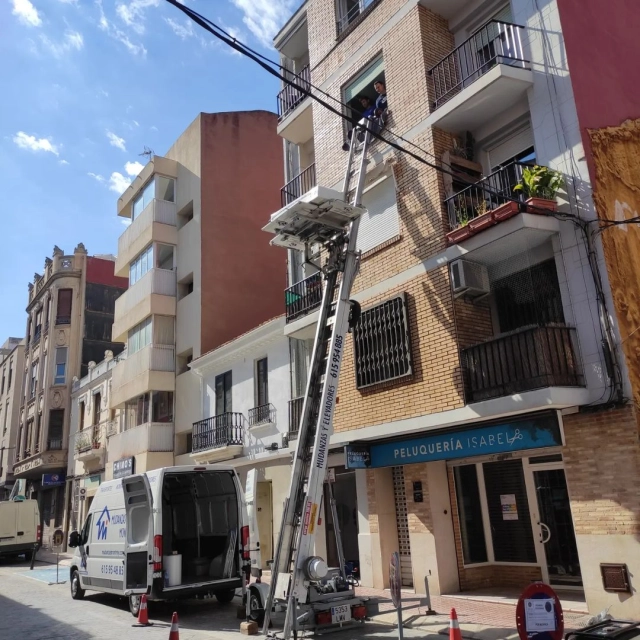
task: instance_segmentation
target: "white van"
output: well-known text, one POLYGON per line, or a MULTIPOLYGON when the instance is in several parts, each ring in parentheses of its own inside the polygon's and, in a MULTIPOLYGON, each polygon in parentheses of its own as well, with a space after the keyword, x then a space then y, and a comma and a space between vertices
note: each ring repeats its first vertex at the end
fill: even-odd
POLYGON ((131 613, 137 616, 141 594, 147 594, 150 600, 168 600, 208 593, 215 595, 220 602, 231 602, 237 588, 242 588, 245 598, 245 580, 250 573, 249 528, 246 523, 244 497, 238 477, 232 466, 217 465, 168 467, 103 483, 97 491, 81 532, 74 531, 70 536, 69 546, 76 549, 70 571, 71 596, 75 599, 82 599, 86 589, 111 593, 128 597, 131 613))

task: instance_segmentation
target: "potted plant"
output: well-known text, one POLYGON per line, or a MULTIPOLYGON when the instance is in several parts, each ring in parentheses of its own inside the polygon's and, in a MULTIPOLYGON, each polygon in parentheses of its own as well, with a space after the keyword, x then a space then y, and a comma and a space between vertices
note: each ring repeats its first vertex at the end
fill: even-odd
POLYGON ((521 192, 525 197, 529 212, 536 213, 535 209, 557 210, 557 203, 555 199, 557 193, 564 186, 564 179, 561 173, 547 167, 537 165, 529 167, 525 167, 521 182, 514 187, 514 192, 521 192))
POLYGON ((474 232, 478 232, 493 225, 493 212, 488 210, 488 206, 486 200, 481 200, 475 207, 476 216, 469 223, 469 225, 474 232))
POLYGON ((455 218, 459 225, 454 229, 446 234, 447 239, 451 245, 462 241, 472 235, 472 230, 469 225, 469 217, 467 209, 464 207, 455 206, 454 210, 455 218))

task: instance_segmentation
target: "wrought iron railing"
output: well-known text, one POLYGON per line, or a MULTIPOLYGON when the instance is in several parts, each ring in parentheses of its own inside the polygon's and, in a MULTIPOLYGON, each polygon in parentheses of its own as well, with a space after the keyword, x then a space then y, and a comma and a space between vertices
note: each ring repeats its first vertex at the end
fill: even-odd
POLYGON ((47 450, 61 450, 62 448, 62 442, 63 444, 62 438, 51 438, 47 440, 47 450))
POLYGON ((320 271, 289 287, 285 291, 285 308, 286 322, 288 323, 311 312, 321 304, 323 292, 322 283, 322 276, 320 271))
POLYGON ((435 110, 463 89, 485 74, 499 63, 529 69, 529 61, 524 59, 521 37, 523 26, 496 20, 491 20, 428 71, 433 81, 434 101, 433 107, 435 110))
POLYGON ((491 398, 500 397, 551 386, 575 387, 584 386, 584 378, 580 361, 575 328, 555 325, 525 327, 488 341, 473 346, 461 351, 461 358, 466 384, 467 402, 477 402, 491 398))
POLYGON ((290 400, 288 404, 289 410, 289 439, 293 439, 297 437, 299 430, 304 400, 304 395, 290 400))
POLYGON ((315 163, 309 166, 301 172, 281 188, 281 206, 283 207, 300 197, 316 185, 316 178, 315 163))
POLYGON ((276 409, 272 404, 267 403, 248 410, 248 420, 249 426, 254 426, 267 423, 275 423, 276 409))
POLYGON ((337 34, 340 35, 352 24, 361 19, 367 14, 369 9, 379 2, 379 0, 359 0, 359 2, 352 3, 344 2, 337 3, 339 6, 344 6, 344 11, 340 11, 336 24, 337 34))
POLYGON ((244 435, 244 416, 240 413, 234 413, 228 412, 193 423, 192 434, 193 448, 193 452, 196 452, 233 445, 243 445, 244 435))
MULTIPOLYGON (((284 119, 291 112, 305 99, 306 94, 301 91, 297 88, 287 84, 278 94, 277 99, 278 115, 280 120, 284 119)), ((285 76, 290 80, 307 91, 310 91, 310 68, 307 64, 297 75, 289 71, 284 71, 285 76)))
POLYGON ((83 430, 78 432, 75 437, 75 453, 84 453, 91 450, 97 450, 104 446, 106 423, 102 423, 83 430))
POLYGON ((35 330, 33 339, 32 343, 33 345, 37 344, 40 340, 42 333, 42 325, 38 325, 35 330))
POLYGON ((466 224, 471 220, 513 199, 523 200, 522 196, 514 191, 514 187, 521 182, 524 168, 531 165, 517 162, 513 162, 506 165, 453 195, 445 199, 445 204, 447 208, 451 230, 466 224))

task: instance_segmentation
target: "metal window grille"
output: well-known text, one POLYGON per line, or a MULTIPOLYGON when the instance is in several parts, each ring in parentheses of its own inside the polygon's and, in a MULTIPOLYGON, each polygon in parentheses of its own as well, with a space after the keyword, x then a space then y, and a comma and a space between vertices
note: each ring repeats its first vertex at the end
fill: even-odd
POLYGON ((405 295, 404 293, 363 312, 358 323, 353 329, 355 358, 356 380, 357 389, 407 376, 413 374, 410 339, 405 295))

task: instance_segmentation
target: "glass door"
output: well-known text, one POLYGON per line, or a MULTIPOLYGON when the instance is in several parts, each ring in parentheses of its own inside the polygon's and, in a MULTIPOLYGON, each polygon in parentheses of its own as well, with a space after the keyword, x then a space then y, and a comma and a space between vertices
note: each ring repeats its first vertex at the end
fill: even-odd
POLYGON ((543 546, 546 565, 548 573, 548 581, 552 586, 575 587, 582 587, 582 579, 565 475, 563 468, 532 470, 538 507, 538 523, 540 535, 540 542, 543 546))

